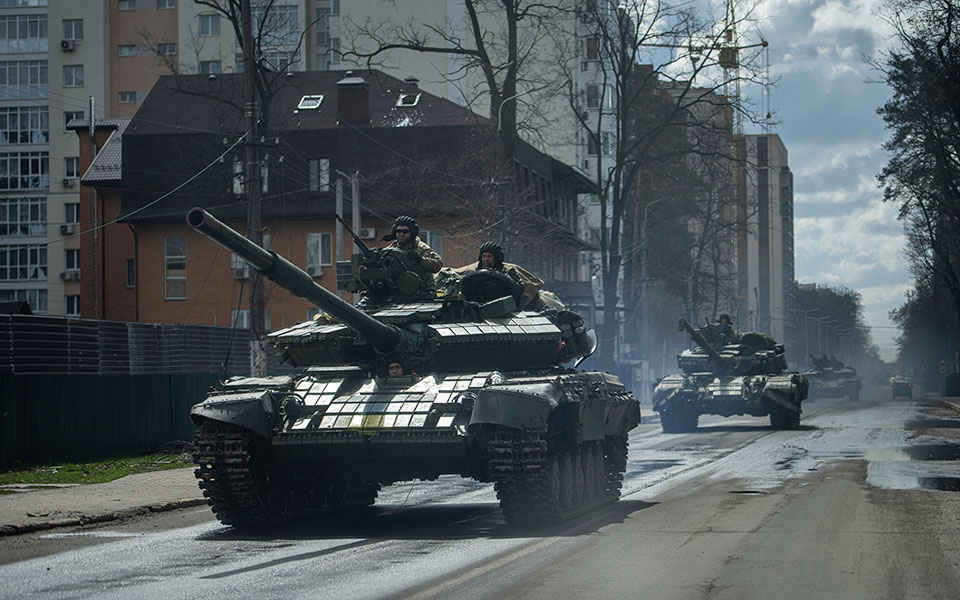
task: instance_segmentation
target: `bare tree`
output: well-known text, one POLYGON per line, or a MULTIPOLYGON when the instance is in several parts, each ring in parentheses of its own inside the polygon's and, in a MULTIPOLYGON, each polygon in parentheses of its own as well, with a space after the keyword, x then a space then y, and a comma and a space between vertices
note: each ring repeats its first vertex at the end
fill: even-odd
MULTIPOLYGON (((725 19, 699 15, 689 4, 672 5, 658 0, 645 0, 618 4, 597 0, 581 5, 575 29, 559 36, 567 97, 584 135, 593 175, 599 187, 599 216, 600 274, 603 284, 605 318, 601 332, 601 356, 610 365, 614 359, 614 344, 618 337, 621 271, 625 255, 629 257, 643 241, 622 238, 630 228, 628 215, 636 222, 648 205, 670 197, 638 198, 640 176, 667 165, 695 161, 700 169, 718 170, 729 187, 734 187, 737 176, 736 164, 743 159, 735 125, 743 118, 759 120, 739 98, 740 83, 761 80, 756 54, 743 52, 766 44, 738 45, 735 33, 747 20, 734 18, 730 10, 725 19), (581 90, 582 72, 594 70, 592 89, 585 96, 581 90), (580 40, 571 47, 569 39, 580 40)), ((698 301, 705 266, 716 262, 720 241, 714 218, 730 200, 717 195, 717 189, 697 194, 701 212, 692 249, 699 254, 691 263, 687 296, 690 310, 698 301)))

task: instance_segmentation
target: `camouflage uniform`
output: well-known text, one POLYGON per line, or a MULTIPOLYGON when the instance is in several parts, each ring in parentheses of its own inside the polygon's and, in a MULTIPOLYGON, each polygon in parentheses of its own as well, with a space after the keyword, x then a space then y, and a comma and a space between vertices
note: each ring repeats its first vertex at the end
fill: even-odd
MULTIPOLYGON (((496 266, 493 270, 502 272, 522 287, 522 294, 519 309, 524 310, 539 310, 543 309, 543 303, 540 299, 539 293, 544 284, 542 280, 515 264, 503 262, 503 252, 499 245, 492 242, 487 242, 481 246, 479 254, 481 255, 485 252, 490 252, 496 260, 496 266)), ((483 269, 478 255, 478 262, 454 269, 456 273, 462 276, 474 271, 483 269)))
POLYGON ((420 261, 414 266, 413 270, 424 282, 424 290, 435 290, 434 274, 440 271, 442 264, 442 258, 431 247, 421 240, 418 236, 414 236, 410 242, 401 246, 396 240, 386 247, 393 248, 398 248, 407 252, 414 252, 420 256, 420 261))

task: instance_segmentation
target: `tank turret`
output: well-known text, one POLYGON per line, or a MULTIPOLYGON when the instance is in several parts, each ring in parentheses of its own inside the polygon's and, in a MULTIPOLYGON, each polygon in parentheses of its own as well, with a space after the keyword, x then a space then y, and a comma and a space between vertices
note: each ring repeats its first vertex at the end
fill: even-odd
POLYGON ((239 527, 267 525, 351 506, 373 504, 382 485, 454 473, 494 484, 504 516, 510 523, 555 522, 618 499, 626 463, 627 432, 639 423, 639 403, 617 377, 604 373, 579 371, 564 364, 590 354, 595 347, 579 314, 567 310, 517 311, 517 286, 503 273, 481 270, 463 277, 456 294, 447 289, 440 298, 411 265, 407 253, 396 248, 370 249, 361 245, 364 257, 354 263, 352 289, 361 294, 356 307, 323 288, 288 260, 258 246, 202 209, 195 208, 186 215, 189 226, 237 254, 274 283, 323 309, 323 317, 269 334, 282 361, 304 369, 297 374, 268 378, 234 377, 190 410, 197 427, 193 455, 201 488, 221 522, 239 527))

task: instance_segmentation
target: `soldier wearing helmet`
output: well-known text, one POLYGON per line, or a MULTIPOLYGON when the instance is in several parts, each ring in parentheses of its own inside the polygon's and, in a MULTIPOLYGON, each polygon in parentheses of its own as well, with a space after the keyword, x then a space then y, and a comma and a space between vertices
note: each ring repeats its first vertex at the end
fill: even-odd
POLYGON ((424 283, 424 289, 431 291, 435 289, 434 274, 440 271, 442 264, 442 259, 433 249, 418 237, 419 227, 414 218, 406 215, 402 215, 397 217, 391 229, 391 233, 383 237, 381 241, 393 241, 388 247, 393 248, 398 248, 407 252, 408 256, 415 264, 414 270, 424 283))
POLYGON ((473 271, 489 269, 499 271, 505 274, 521 286, 523 291, 519 308, 523 310, 540 310, 544 308, 538 294, 543 286, 543 281, 516 264, 504 263, 504 251, 498 243, 491 241, 482 243, 479 249, 477 263, 458 268, 456 272, 462 275, 473 271))

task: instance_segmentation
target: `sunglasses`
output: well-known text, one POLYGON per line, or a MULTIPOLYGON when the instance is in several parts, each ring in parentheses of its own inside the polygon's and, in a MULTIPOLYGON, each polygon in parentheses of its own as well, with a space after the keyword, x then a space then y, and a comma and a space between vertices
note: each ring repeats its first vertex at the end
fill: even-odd
POLYGON ((412 230, 408 229, 397 229, 395 233, 398 234, 410 234, 412 230))

